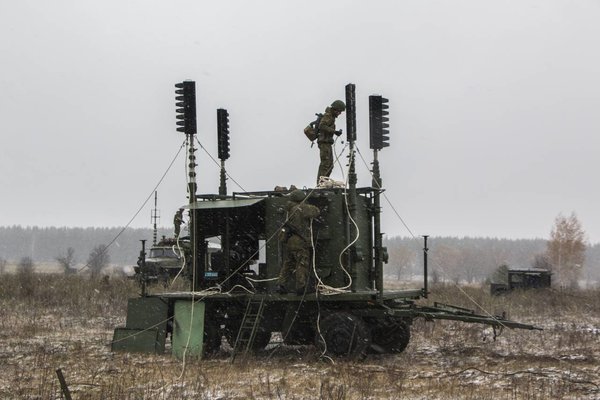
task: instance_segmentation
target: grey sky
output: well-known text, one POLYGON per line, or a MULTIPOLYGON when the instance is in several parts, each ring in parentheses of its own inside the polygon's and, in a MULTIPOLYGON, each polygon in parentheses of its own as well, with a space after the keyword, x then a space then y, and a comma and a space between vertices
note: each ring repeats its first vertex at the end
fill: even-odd
MULTIPOLYGON (((391 147, 383 150, 380 159, 387 195, 414 234, 523 238, 548 237, 556 215, 576 212, 591 242, 600 242, 600 189, 594 177, 599 170, 600 86, 600 1, 480 1, 174 1, 1 1, 0 5, 0 185, 2 189, 0 225, 83 226, 121 226, 127 223, 158 181, 185 138, 175 131, 174 83, 188 78, 197 81, 199 140, 216 155, 216 108, 229 109, 232 140, 228 172, 247 190, 266 190, 278 185, 312 186, 318 164, 318 151, 303 137, 302 128, 332 100, 343 97, 346 83, 357 84, 358 146, 368 163, 372 157, 368 145, 368 95, 379 94, 390 99, 391 147)), ((176 207, 186 202, 183 153, 158 191, 163 225, 169 225, 176 207)), ((199 151, 199 192, 218 192, 218 169, 204 153, 199 151)), ((409 235, 386 203, 383 229, 389 234, 409 235)), ((132 225, 150 226, 150 203, 132 225)), ((371 179, 359 158, 359 185, 368 185, 371 179)), ((332 177, 343 179, 338 167, 332 177)), ((228 190, 240 190, 229 180, 228 190)))

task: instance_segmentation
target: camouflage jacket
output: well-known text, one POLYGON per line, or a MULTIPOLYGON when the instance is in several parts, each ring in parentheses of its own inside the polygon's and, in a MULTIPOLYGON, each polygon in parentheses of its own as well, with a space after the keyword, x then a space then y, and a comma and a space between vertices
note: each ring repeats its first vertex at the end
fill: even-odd
POLYGON ((335 127, 335 122, 336 116, 334 115, 334 111, 331 107, 327 107, 320 121, 318 132, 319 132, 317 143, 319 144, 323 143, 328 144, 333 144, 334 140, 333 136, 336 130, 335 127))
POLYGON ((311 247, 311 238, 310 227, 311 219, 316 218, 320 213, 319 207, 305 203, 302 204, 290 201, 287 204, 286 208, 288 212, 288 221, 286 225, 290 231, 290 235, 287 241, 288 249, 292 250, 311 247))

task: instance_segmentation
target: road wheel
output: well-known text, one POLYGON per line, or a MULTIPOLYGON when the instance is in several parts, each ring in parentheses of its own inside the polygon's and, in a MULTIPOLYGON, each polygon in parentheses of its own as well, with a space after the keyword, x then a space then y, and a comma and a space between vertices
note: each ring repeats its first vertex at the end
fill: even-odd
POLYGON ((379 353, 400 353, 405 350, 410 340, 410 327, 408 323, 401 318, 387 316, 385 317, 374 320, 374 325, 371 330, 372 336, 372 348, 379 353))
POLYGON ((371 344, 371 334, 365 322, 360 318, 348 312, 336 312, 329 315, 322 320, 319 325, 316 336, 316 345, 327 355, 352 359, 359 359, 364 357, 371 344))

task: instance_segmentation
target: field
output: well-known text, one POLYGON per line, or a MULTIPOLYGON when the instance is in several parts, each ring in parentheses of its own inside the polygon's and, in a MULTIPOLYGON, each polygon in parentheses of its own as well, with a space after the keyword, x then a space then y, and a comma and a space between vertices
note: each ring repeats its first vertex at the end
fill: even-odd
POLYGON ((454 286, 433 287, 429 301, 439 301, 471 308, 481 308, 496 314, 506 309, 510 318, 543 327, 543 331, 504 330, 494 341, 494 330, 478 325, 446 321, 428 322, 419 320, 413 325, 411 341, 406 351, 399 355, 371 355, 361 362, 347 362, 322 359, 314 347, 282 347, 275 338, 266 350, 250 358, 231 364, 226 346, 212 359, 179 361, 168 355, 150 355, 111 353, 110 346, 114 327, 124 325, 127 298, 136 295, 137 289, 131 280, 117 278, 93 281, 85 277, 50 274, 2 274, 0 285, 0 399, 57 399, 62 397, 56 370, 61 368, 74 399, 449 399, 600 399, 600 290, 518 292, 502 297, 491 297, 483 287, 458 288, 454 286))

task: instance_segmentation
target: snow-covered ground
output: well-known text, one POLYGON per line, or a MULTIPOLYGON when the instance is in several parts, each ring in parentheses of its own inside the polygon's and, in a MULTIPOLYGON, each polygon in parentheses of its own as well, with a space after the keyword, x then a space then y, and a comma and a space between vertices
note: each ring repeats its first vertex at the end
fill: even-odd
POLYGON ((600 399, 600 310, 593 293, 580 294, 553 292, 553 300, 540 295, 517 294, 499 299, 482 296, 475 300, 485 307, 493 307, 496 301, 510 307, 513 319, 543 327, 544 331, 504 330, 494 339, 494 330, 485 326, 448 321, 429 322, 418 319, 412 327, 412 339, 405 352, 398 355, 370 355, 360 362, 321 359, 315 348, 280 346, 276 335, 266 350, 248 359, 238 359, 233 365, 229 361, 229 348, 225 345, 213 359, 179 361, 169 355, 111 353, 110 346, 114 327, 124 325, 123 307, 110 306, 109 297, 115 297, 114 290, 100 286, 88 292, 90 305, 83 295, 73 307, 88 305, 79 312, 65 309, 66 303, 50 299, 42 306, 12 299, 2 299, 0 326, 0 398, 60 399, 60 389, 55 371, 61 368, 74 398, 97 399, 145 398, 168 399, 313 399, 600 399))

